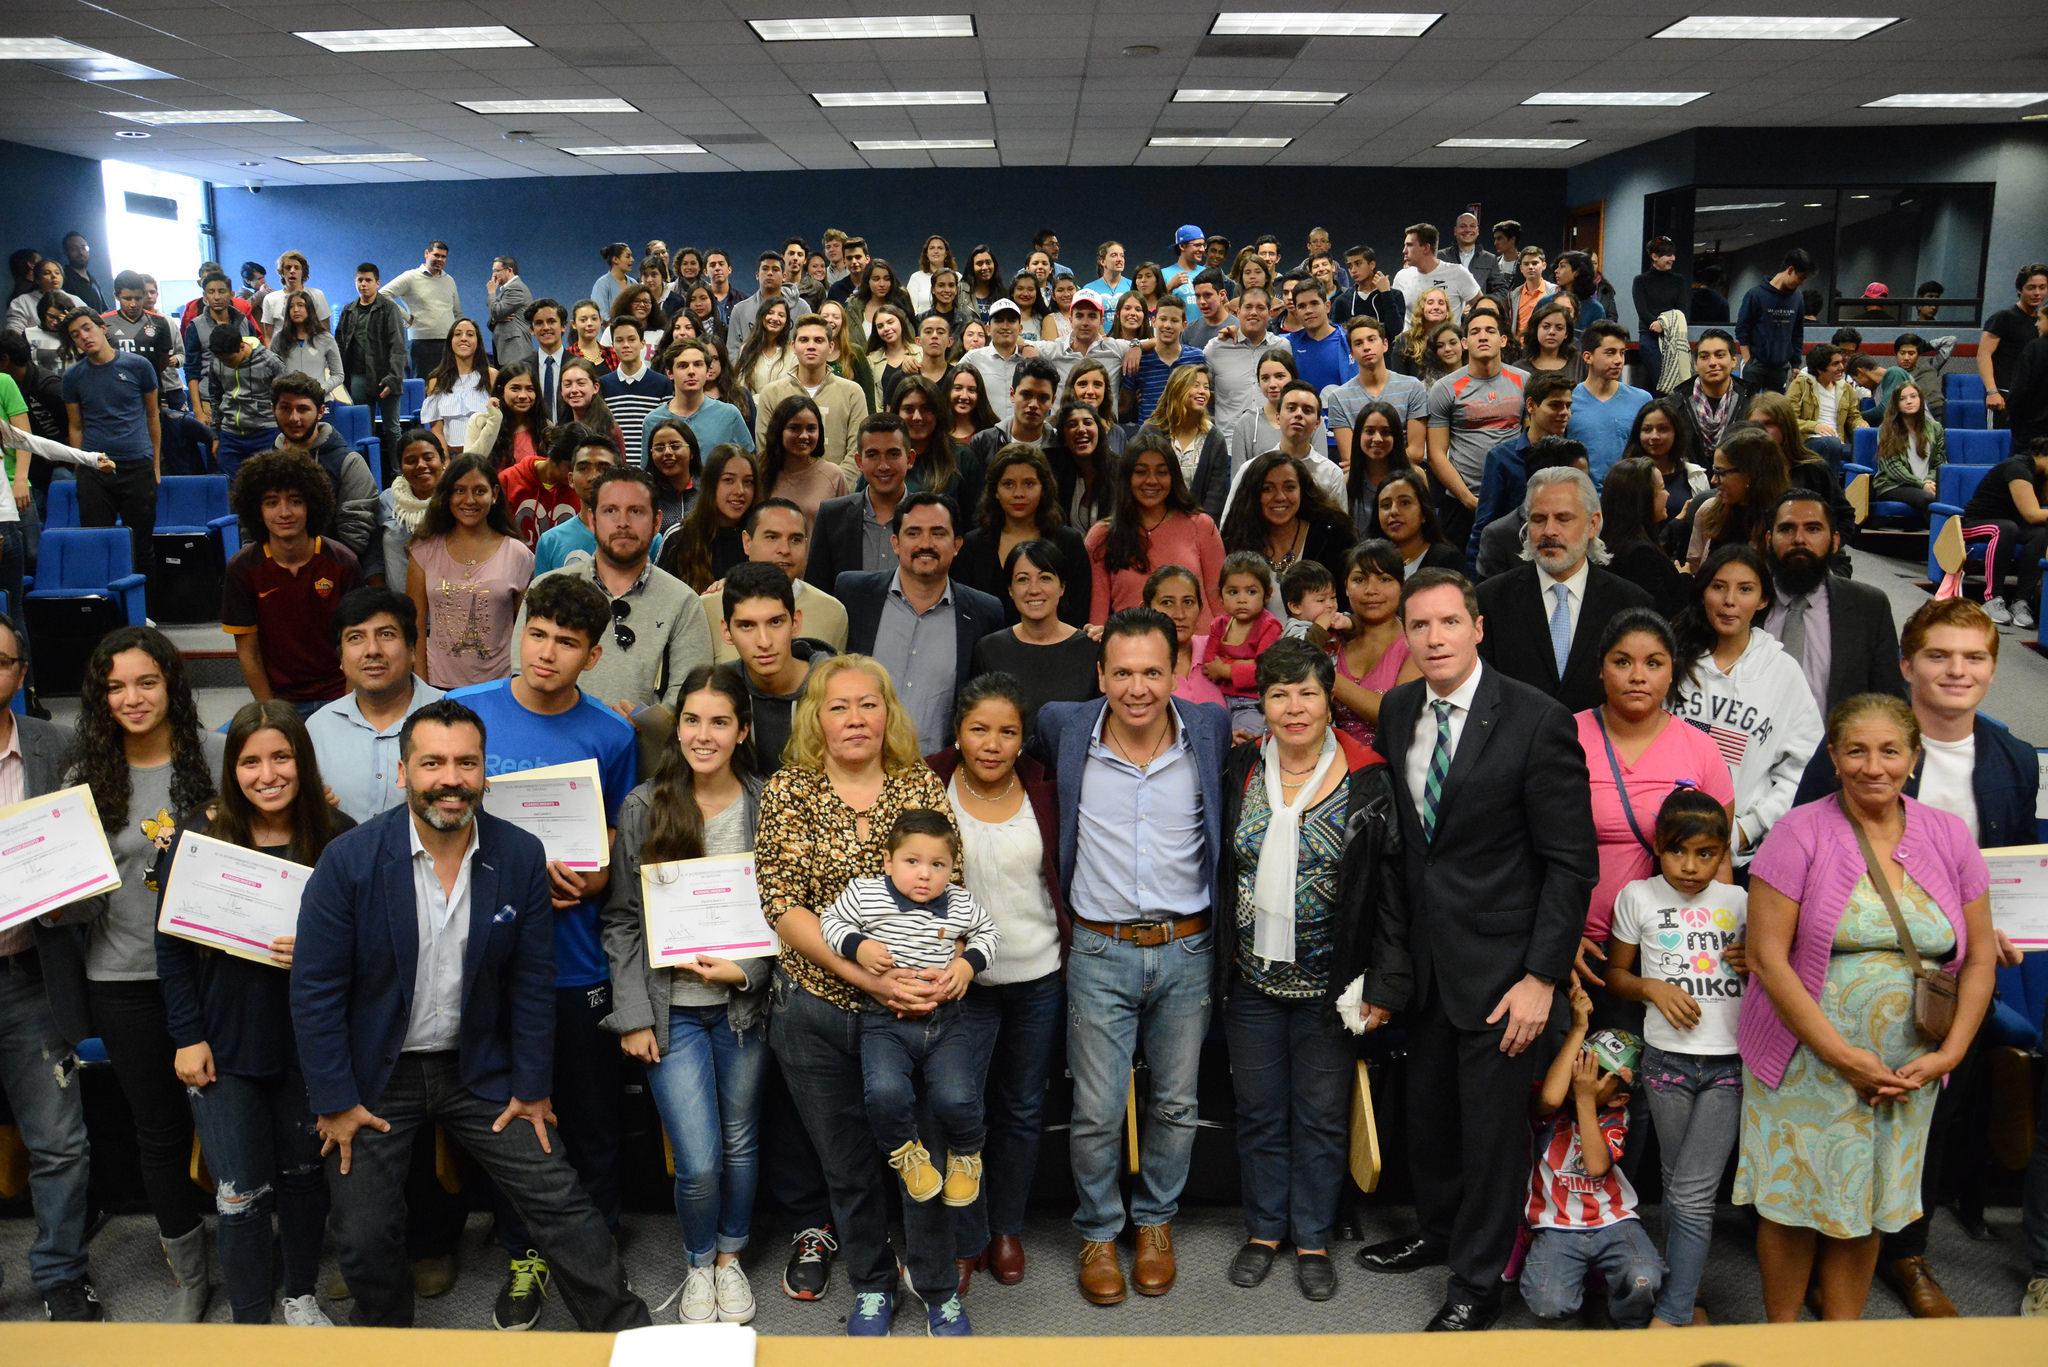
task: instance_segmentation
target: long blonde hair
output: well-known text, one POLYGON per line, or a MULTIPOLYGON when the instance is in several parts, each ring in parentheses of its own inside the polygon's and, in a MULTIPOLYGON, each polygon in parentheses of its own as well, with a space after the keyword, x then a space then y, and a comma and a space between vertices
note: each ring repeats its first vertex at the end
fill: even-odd
MULTIPOLYGON (((1172 371, 1161 398, 1146 425, 1158 427, 1171 437, 1177 436, 1191 409, 1188 396, 1196 378, 1211 379, 1206 365, 1176 366, 1172 371)), ((1198 413, 1201 433, 1206 434, 1214 425, 1205 409, 1198 413)))
POLYGON ((1431 286, 1419 295, 1412 309, 1409 325, 1401 340, 1400 353, 1416 364, 1423 363, 1429 343, 1429 336, 1436 325, 1424 319, 1423 304, 1432 293, 1443 295, 1447 308, 1451 303, 1449 294, 1440 286, 1431 286))
POLYGON ((833 678, 844 672, 859 672, 875 682, 888 714, 883 739, 883 766, 886 774, 901 774, 923 763, 915 726, 899 699, 887 669, 878 660, 862 654, 841 654, 813 663, 792 714, 791 730, 783 755, 784 765, 824 772, 826 753, 821 714, 824 692, 833 678))

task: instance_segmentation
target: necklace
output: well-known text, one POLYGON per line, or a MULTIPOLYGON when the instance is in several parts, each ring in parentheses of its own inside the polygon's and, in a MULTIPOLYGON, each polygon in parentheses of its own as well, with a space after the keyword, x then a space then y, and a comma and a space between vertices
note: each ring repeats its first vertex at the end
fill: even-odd
POLYGON ((1117 736, 1114 726, 1106 726, 1105 733, 1118 753, 1136 768, 1143 770, 1157 758, 1166 738, 1165 734, 1155 740, 1145 760, 1141 762, 1134 759, 1129 751, 1117 736))
POLYGON ((972 797, 984 803, 992 805, 1004 801, 1015 789, 1018 781, 1016 772, 1013 767, 1009 784, 1002 791, 991 796, 984 793, 971 780, 966 778, 964 772, 960 775, 962 785, 972 797))

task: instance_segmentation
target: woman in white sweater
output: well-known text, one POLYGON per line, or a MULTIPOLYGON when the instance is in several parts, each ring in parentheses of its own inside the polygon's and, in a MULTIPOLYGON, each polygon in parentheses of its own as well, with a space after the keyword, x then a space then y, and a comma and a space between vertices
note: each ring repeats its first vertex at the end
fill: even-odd
POLYGON ((1721 547, 1708 557, 1693 581, 1690 603, 1673 624, 1678 643, 1678 681, 1670 695, 1673 712, 1713 737, 1730 767, 1735 785, 1735 863, 1745 866, 1774 822, 1792 807, 1800 779, 1823 737, 1824 725, 1802 670, 1773 637, 1752 625, 1767 616, 1773 603, 1772 580, 1762 556, 1745 543, 1721 547))

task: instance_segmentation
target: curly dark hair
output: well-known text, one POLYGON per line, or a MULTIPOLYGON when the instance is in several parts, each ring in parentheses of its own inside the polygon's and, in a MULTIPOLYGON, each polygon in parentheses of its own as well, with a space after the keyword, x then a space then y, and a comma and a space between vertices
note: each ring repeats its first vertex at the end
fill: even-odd
POLYGON ((478 472, 491 486, 495 496, 486 517, 486 526, 504 536, 516 537, 518 533, 512 522, 505 498, 492 470, 490 457, 472 452, 465 452, 449 463, 437 483, 428 505, 411 537, 411 543, 424 543, 438 536, 445 536, 457 529, 458 524, 451 507, 452 492, 457 481, 467 473, 478 472))
POLYGON ((1150 570, 1149 537, 1142 526, 1131 477, 1140 456, 1149 453, 1162 457, 1171 483, 1164 505, 1168 512, 1191 516, 1205 514, 1188 489, 1178 458, 1166 436, 1156 429, 1142 429, 1129 441, 1122 459, 1116 463, 1112 489, 1112 502, 1103 548, 1105 566, 1110 573, 1125 570, 1150 570))
POLYGON ((230 500, 231 508, 239 522, 245 543, 260 544, 267 540, 267 530, 261 513, 265 497, 274 492, 297 492, 305 503, 307 533, 314 535, 326 534, 331 527, 336 505, 332 485, 325 471, 311 457, 301 452, 276 449, 262 452, 246 461, 236 473, 230 500))
POLYGON ((1238 482, 1238 493, 1227 512, 1220 532, 1226 551, 1249 551, 1264 555, 1267 538, 1260 495, 1264 480, 1277 468, 1290 465, 1297 478, 1299 494, 1298 517, 1307 524, 1337 529, 1346 544, 1356 537, 1348 514, 1334 504, 1315 482, 1304 460, 1277 450, 1260 455, 1246 466, 1238 482))
POLYGON ((108 702, 108 680, 116 655, 139 649, 152 659, 163 681, 168 703, 165 723, 170 729, 172 757, 171 805, 180 820, 199 811, 215 796, 215 783, 201 744, 202 730, 194 698, 177 648, 161 633, 152 627, 132 626, 118 628, 102 639, 89 658, 82 683, 76 750, 68 781, 90 787, 103 828, 112 831, 128 823, 132 784, 123 731, 108 702))

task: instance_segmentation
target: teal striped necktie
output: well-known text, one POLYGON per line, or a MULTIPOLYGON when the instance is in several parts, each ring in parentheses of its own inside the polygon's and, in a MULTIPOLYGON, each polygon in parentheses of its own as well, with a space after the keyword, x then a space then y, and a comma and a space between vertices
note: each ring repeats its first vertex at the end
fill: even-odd
POLYGON ((1451 731, 1450 718, 1453 705, 1448 699, 1438 699, 1431 702, 1436 714, 1437 730, 1426 779, 1421 819, 1425 840, 1433 839, 1442 792, 1451 761, 1451 731))

